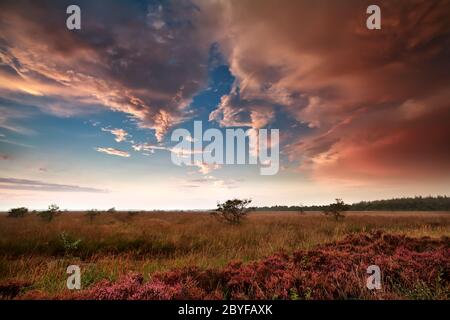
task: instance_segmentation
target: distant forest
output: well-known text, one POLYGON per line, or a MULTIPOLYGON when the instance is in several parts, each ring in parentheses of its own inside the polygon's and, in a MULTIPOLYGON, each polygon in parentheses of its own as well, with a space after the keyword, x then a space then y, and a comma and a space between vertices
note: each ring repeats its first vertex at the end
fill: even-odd
MULTIPOLYGON (((434 197, 430 196, 426 197, 416 196, 417 197, 397 198, 385 200, 363 201, 349 205, 349 210, 352 211, 450 211, 450 197, 446 196, 438 196, 434 197)), ((329 206, 325 205, 321 205, 303 206, 300 205, 296 206, 284 206, 258 207, 253 209, 259 211, 323 211, 329 206)))

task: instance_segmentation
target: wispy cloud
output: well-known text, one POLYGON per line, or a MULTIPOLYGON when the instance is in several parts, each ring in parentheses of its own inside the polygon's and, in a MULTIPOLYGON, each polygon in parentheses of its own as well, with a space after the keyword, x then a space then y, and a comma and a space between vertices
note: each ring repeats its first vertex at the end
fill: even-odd
POLYGON ((44 182, 35 180, 22 179, 12 178, 0 178, 0 190, 24 190, 39 191, 62 192, 77 192, 100 193, 106 193, 109 191, 102 189, 88 187, 85 187, 74 185, 57 184, 44 182))
POLYGON ((0 139, 0 142, 9 144, 22 147, 27 148, 35 148, 34 146, 13 141, 6 139, 0 139))
POLYGON ((196 166, 199 168, 198 172, 206 175, 215 170, 219 169, 221 166, 221 165, 213 163, 211 164, 199 161, 195 161, 194 166, 196 166))
POLYGON ((99 147, 95 149, 97 150, 96 151, 112 155, 123 157, 130 157, 130 155, 128 152, 121 150, 109 147, 107 148, 99 147))
POLYGON ((117 142, 121 142, 126 141, 128 134, 124 129, 117 128, 113 129, 106 128, 102 128, 102 131, 109 132, 115 136, 115 141, 117 142))
POLYGON ((206 184, 212 185, 215 188, 224 188, 231 189, 238 188, 239 183, 243 181, 242 179, 222 179, 215 177, 211 175, 206 175, 200 178, 191 179, 186 182, 188 183, 183 186, 186 188, 194 188, 203 186, 206 184))
MULTIPOLYGON (((2 128, 15 133, 25 135, 30 135, 36 133, 32 129, 19 125, 14 121, 23 119, 31 116, 33 113, 29 112, 15 108, 13 105, 10 105, 10 101, 4 99, 3 103, 7 106, 0 106, 0 128, 2 128)), ((5 137, 1 133, 0 137, 5 137)))

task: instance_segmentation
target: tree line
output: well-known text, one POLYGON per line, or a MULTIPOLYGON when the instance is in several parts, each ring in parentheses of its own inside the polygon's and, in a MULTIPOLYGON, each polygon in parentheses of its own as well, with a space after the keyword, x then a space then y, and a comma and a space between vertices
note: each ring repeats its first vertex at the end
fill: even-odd
MULTIPOLYGON (((429 196, 425 197, 419 196, 414 197, 408 197, 369 201, 363 201, 351 204, 348 209, 350 211, 450 211, 450 197, 446 196, 429 196)), ((300 204, 296 206, 285 206, 281 205, 260 207, 255 207, 254 210, 259 211, 297 211, 301 212, 306 211, 323 211, 328 209, 329 205, 318 205, 304 206, 300 204)))

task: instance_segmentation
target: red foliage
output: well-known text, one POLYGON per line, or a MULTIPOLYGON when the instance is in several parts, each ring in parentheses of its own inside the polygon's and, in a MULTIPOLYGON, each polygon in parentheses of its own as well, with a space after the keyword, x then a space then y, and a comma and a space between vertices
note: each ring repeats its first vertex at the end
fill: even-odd
POLYGON ((313 250, 296 252, 291 256, 284 254, 277 254, 260 261, 247 264, 232 262, 222 270, 202 270, 190 267, 154 275, 149 282, 144 282, 141 275, 131 274, 115 283, 104 281, 81 293, 79 298, 86 299, 307 299, 388 299, 419 298, 450 299, 450 238, 435 240, 428 238, 415 239, 378 232, 371 234, 361 234, 348 236, 345 240, 321 246, 313 250), (382 290, 369 291, 366 287, 366 268, 374 263, 382 270, 382 290))

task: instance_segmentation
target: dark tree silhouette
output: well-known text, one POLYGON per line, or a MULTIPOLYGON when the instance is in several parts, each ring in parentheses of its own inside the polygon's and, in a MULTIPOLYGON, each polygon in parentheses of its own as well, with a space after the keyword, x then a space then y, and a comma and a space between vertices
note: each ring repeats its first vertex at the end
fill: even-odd
POLYGON ((350 207, 349 205, 345 204, 343 200, 341 199, 336 199, 336 203, 331 204, 323 211, 325 215, 330 216, 331 216, 337 221, 341 220, 345 217, 344 212, 347 211, 350 207))
POLYGON ((48 210, 39 212, 38 215, 44 220, 48 222, 51 222, 55 216, 60 214, 60 209, 57 205, 53 204, 48 207, 48 210))
POLYGON ((247 207, 251 203, 251 199, 233 199, 231 200, 227 200, 226 202, 217 204, 217 209, 210 213, 214 216, 218 218, 231 224, 239 224, 241 221, 252 209, 247 207))
POLYGON ((89 218, 91 224, 93 222, 94 218, 100 214, 100 212, 98 210, 94 209, 87 211, 85 215, 89 218))
POLYGON ((25 207, 20 207, 18 208, 14 208, 10 209, 8 213, 8 217, 17 218, 21 218, 25 216, 28 212, 28 209, 25 207))

